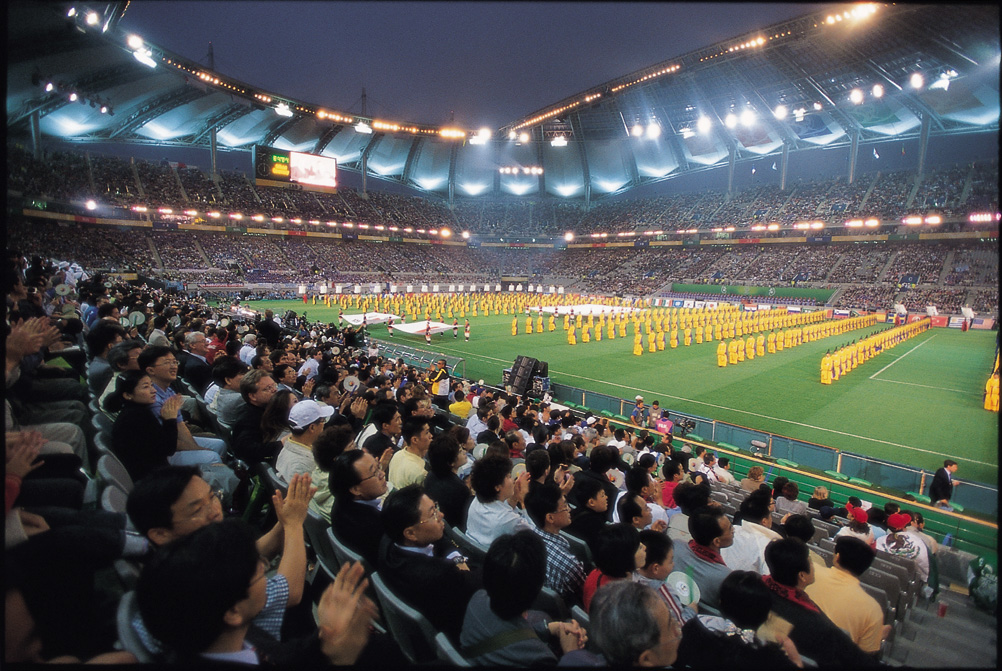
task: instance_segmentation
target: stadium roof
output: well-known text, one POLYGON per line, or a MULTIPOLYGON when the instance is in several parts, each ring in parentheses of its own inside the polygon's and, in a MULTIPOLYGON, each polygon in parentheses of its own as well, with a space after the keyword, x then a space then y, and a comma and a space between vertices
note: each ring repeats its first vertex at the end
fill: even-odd
POLYGON ((31 131, 34 117, 40 134, 74 142, 147 144, 207 148, 214 128, 219 148, 248 149, 257 144, 335 157, 341 169, 360 172, 364 163, 368 175, 440 195, 473 196, 486 194, 594 199, 688 173, 795 151, 999 129, 999 11, 996 5, 841 5, 839 14, 812 14, 716 44, 604 83, 510 122, 486 138, 477 130, 359 116, 264 91, 125 33, 116 26, 128 3, 63 3, 16 3, 8 6, 8 133, 23 136, 31 131))

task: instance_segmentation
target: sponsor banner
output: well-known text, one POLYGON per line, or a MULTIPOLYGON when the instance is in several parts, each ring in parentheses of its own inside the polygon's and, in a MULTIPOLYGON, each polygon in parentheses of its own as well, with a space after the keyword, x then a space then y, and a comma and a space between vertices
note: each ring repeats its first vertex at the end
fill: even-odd
POLYGON ((831 242, 831 235, 827 236, 808 236, 805 240, 809 243, 827 243, 831 242))
POLYGON ((909 314, 906 323, 910 323, 917 322, 928 317, 928 315, 922 314, 909 314))
POLYGON ((212 283, 200 283, 196 285, 200 287, 213 288, 243 288, 244 284, 213 283, 212 283))
POLYGON ((932 327, 948 327, 948 318, 945 316, 932 316, 930 318, 932 327))
MULTIPOLYGON (((964 317, 960 316, 955 316, 949 318, 948 328, 961 328, 964 321, 964 317)), ((911 314, 909 317, 909 322, 914 321, 911 319, 912 315, 911 314)))
POLYGON ((742 307, 744 311, 756 311, 760 308, 757 303, 742 303, 742 307))
POLYGON ((994 328, 995 323, 995 319, 991 318, 977 318, 977 317, 972 320, 971 329, 990 329, 994 328))
POLYGON ((786 312, 789 313, 798 313, 802 312, 802 307, 800 306, 799 306, 790 305, 786 306, 786 312))
POLYGON ((836 309, 833 312, 834 318, 846 318, 850 316, 850 310, 836 309))

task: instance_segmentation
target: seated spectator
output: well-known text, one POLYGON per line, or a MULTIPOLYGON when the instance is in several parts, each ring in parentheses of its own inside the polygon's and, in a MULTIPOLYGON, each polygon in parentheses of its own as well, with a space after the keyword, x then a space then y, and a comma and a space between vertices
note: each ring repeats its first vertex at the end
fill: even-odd
POLYGON ((639 532, 632 526, 622 523, 605 526, 598 535, 594 548, 593 555, 596 566, 586 578, 582 593, 582 601, 586 612, 590 607, 591 601, 597 589, 611 581, 630 579, 637 568, 643 567, 646 563, 646 548, 640 541, 639 532))
POLYGON ((212 369, 207 359, 207 342, 205 334, 197 331, 191 331, 185 337, 185 348, 189 355, 184 361, 184 365, 180 372, 182 378, 200 394, 204 394, 212 379, 212 369))
POLYGON ((99 407, 104 408, 104 401, 117 390, 115 383, 119 375, 126 370, 138 370, 138 357, 144 346, 140 340, 128 340, 115 344, 108 353, 107 358, 113 372, 112 377, 99 398, 99 407))
POLYGON ((544 585, 558 593, 565 601, 575 603, 581 601, 582 588, 586 577, 582 562, 571 553, 569 542, 558 533, 571 522, 570 508, 565 497, 555 483, 545 483, 534 489, 527 495, 525 504, 528 515, 535 524, 534 531, 542 538, 546 549, 546 575, 544 585))
POLYGON ((278 389, 265 406, 262 415, 260 424, 262 441, 266 443, 276 441, 284 446, 285 441, 291 433, 289 422, 289 415, 292 409, 298 402, 297 398, 293 392, 287 389, 278 389))
POLYGON ((732 484, 736 483, 736 479, 732 474, 730 468, 730 461, 729 457, 720 457, 714 467, 714 473, 720 482, 727 484, 732 484))
POLYGON ((778 669, 803 668, 803 663, 792 640, 783 636, 776 644, 762 640, 756 633, 769 617, 770 611, 769 590, 755 572, 735 570, 721 583, 720 598, 721 616, 701 615, 686 622, 682 629, 682 640, 678 655, 680 666, 695 668, 733 668, 778 669))
POLYGON ((427 474, 427 468, 425 457, 429 449, 432 438, 432 433, 427 420, 420 417, 412 417, 403 425, 402 436, 404 440, 404 447, 393 455, 389 463, 388 479, 393 488, 400 489, 410 484, 423 484, 427 474))
POLYGON ((361 450, 351 449, 344 452, 335 459, 330 474, 330 487, 334 495, 334 504, 331 516, 332 528, 339 539, 350 548, 357 552, 373 567, 377 564, 383 532, 381 520, 381 497, 387 492, 387 484, 382 469, 371 455, 361 450))
POLYGON ((583 470, 575 475, 575 483, 568 499, 579 508, 584 507, 588 499, 582 497, 580 489, 585 481, 592 480, 599 482, 606 494, 607 506, 605 513, 606 521, 611 521, 614 503, 618 496, 618 488, 608 480, 607 473, 619 464, 619 451, 614 447, 599 445, 592 449, 588 470, 583 470))
MULTIPOLYGON (((425 491, 432 500, 436 502, 442 512, 446 522, 453 527, 463 529, 466 525, 466 514, 472 494, 469 488, 457 474, 458 470, 467 462, 467 453, 451 434, 442 434, 432 439, 427 453, 429 470, 424 483, 425 491)), ((465 427, 455 427, 465 431, 465 427)))
POLYGON ((786 483, 783 487, 782 492, 782 496, 776 498, 776 511, 780 513, 797 515, 802 514, 806 514, 808 507, 806 503, 798 500, 799 488, 797 484, 791 481, 786 483))
POLYGON ((710 487, 707 483, 697 484, 682 482, 675 489, 674 496, 680 510, 669 519, 668 535, 675 541, 687 542, 692 539, 689 529, 689 515, 694 511, 704 507, 712 505, 710 499, 710 487))
POLYGON ((684 479, 685 475, 681 463, 672 459, 666 459, 662 471, 664 479, 661 490, 662 496, 662 504, 666 510, 677 510, 678 506, 674 498, 674 492, 676 488, 684 479))
POLYGON ((816 486, 811 497, 808 502, 808 508, 819 510, 823 507, 834 507, 834 504, 830 498, 828 489, 823 486, 816 486))
POLYGON ((206 400, 209 404, 209 409, 216 413, 219 423, 231 430, 238 419, 244 403, 240 390, 240 385, 249 367, 238 359, 226 356, 218 356, 212 370, 213 383, 218 386, 218 390, 210 402, 207 391, 206 400))
POLYGON ((240 384, 240 391, 244 404, 233 426, 233 450, 236 456, 249 464, 255 464, 261 462, 272 463, 283 445, 277 440, 264 441, 261 423, 265 407, 279 389, 269 374, 259 370, 253 370, 245 374, 240 384))
POLYGON ((910 528, 911 518, 908 514, 899 512, 889 516, 887 522, 889 533, 885 536, 877 539, 875 549, 897 556, 915 560, 916 576, 923 584, 928 582, 929 577, 930 563, 928 552, 924 543, 918 535, 910 528))
POLYGON ((396 448, 397 440, 401 433, 403 426, 401 415, 395 403, 385 402, 376 404, 371 413, 371 423, 376 432, 362 440, 362 447, 378 460, 383 457, 384 451, 388 449, 392 451, 396 448))
POLYGON ((487 547, 498 536, 531 529, 531 525, 527 520, 521 507, 528 488, 529 473, 523 473, 516 480, 511 477, 512 464, 508 457, 487 455, 475 463, 471 475, 471 483, 475 496, 471 502, 467 514, 467 535, 476 542, 487 547))
POLYGON ((546 557, 544 543, 537 535, 528 530, 522 530, 512 535, 506 533, 495 540, 488 551, 483 570, 483 588, 474 594, 465 612, 460 639, 465 655, 474 665, 497 666, 531 666, 539 664, 553 665, 558 660, 548 643, 555 643, 564 654, 584 647, 586 635, 577 622, 549 622, 542 612, 530 610, 544 584, 546 557))
POLYGON ((721 555, 726 563, 732 570, 753 571, 766 576, 769 571, 764 558, 765 547, 772 541, 783 537, 772 529, 773 523, 772 516, 773 504, 771 498, 766 491, 758 490, 749 495, 740 505, 739 512, 735 517, 735 522, 741 522, 734 526, 734 539, 732 545, 721 550, 721 555))
POLYGON ((112 347, 123 340, 126 334, 124 328, 115 321, 101 320, 91 329, 86 338, 89 350, 92 357, 88 371, 88 388, 92 396, 97 396, 102 393, 113 375, 113 371, 107 359, 107 355, 112 347))
POLYGON ((675 665, 682 636, 679 622, 651 592, 640 585, 621 580, 602 586, 593 597, 590 621, 591 640, 601 657, 586 650, 569 652, 561 662, 569 665, 594 666, 606 664, 613 667, 664 667, 675 665))
POLYGON ((849 635, 853 642, 865 652, 874 655, 879 654, 882 640, 890 633, 891 625, 884 625, 883 611, 877 601, 862 588, 859 579, 871 565, 875 555, 874 550, 861 540, 851 537, 842 537, 836 540, 832 568, 815 566, 815 582, 805 588, 805 592, 832 621, 849 635))
POLYGON ((865 667, 874 665, 874 661, 855 644, 846 633, 831 621, 803 590, 814 582, 815 564, 810 561, 807 546, 798 539, 781 539, 770 543, 766 550, 766 560, 772 575, 761 578, 770 591, 772 612, 793 625, 789 635, 799 652, 822 667, 865 667))
POLYGON ((466 419, 472 410, 472 404, 465 398, 465 394, 461 391, 457 391, 454 395, 455 401, 449 405, 449 412, 462 418, 466 419))
POLYGON ((785 486, 790 482, 789 478, 784 476, 780 476, 775 478, 772 485, 772 498, 778 500, 783 494, 785 486))
MULTIPOLYGON (((111 449, 125 467, 135 483, 159 467, 167 466, 178 451, 177 424, 174 420, 183 400, 178 394, 170 398, 160 408, 161 417, 165 420, 161 424, 149 411, 155 400, 153 382, 149 376, 139 371, 129 371, 120 375, 116 383, 116 391, 104 402, 108 411, 117 414, 111 433, 111 449)), ((185 465, 216 462, 215 454, 207 451, 198 450, 192 455, 186 455, 174 465, 185 465)))
POLYGON ((217 524, 211 524, 167 546, 156 555, 142 571, 136 592, 140 612, 151 633, 177 654, 182 663, 260 663, 262 652, 271 662, 291 664, 353 664, 368 641, 370 619, 377 614, 376 606, 362 597, 363 571, 359 565, 351 565, 343 569, 335 583, 328 588, 318 607, 318 645, 280 644, 251 625, 267 605, 266 578, 267 563, 261 559, 250 529, 240 521, 231 520, 217 524), (339 623, 345 611, 352 613, 346 627, 339 623))
POLYGON ((688 529, 692 539, 687 542, 675 542, 675 561, 677 570, 691 572, 692 578, 701 593, 700 603, 719 611, 719 596, 721 583, 731 571, 721 555, 721 551, 733 544, 733 526, 720 508, 706 506, 692 512, 688 520, 688 529))
POLYGON ((585 542, 593 552, 598 535, 607 523, 607 510, 609 506, 609 500, 601 483, 594 479, 587 479, 576 486, 580 500, 584 503, 572 511, 570 524, 567 528, 567 533, 585 542))
POLYGON ((760 466, 752 466, 749 470, 747 476, 740 481, 739 485, 742 490, 750 492, 754 491, 760 487, 765 482, 764 469, 760 466))
POLYGON ((333 499, 333 492, 330 487, 329 478, 330 473, 333 469, 334 461, 345 451, 357 449, 350 429, 344 426, 327 427, 313 443, 313 454, 316 465, 312 473, 312 481, 317 490, 310 502, 310 508, 322 516, 326 521, 330 522, 333 499))
POLYGON ((791 515, 787 514, 783 519, 782 529, 787 538, 796 538, 807 544, 811 561, 816 564, 816 568, 827 567, 827 562, 819 553, 815 551, 814 546, 810 545, 815 534, 815 528, 811 522, 811 518, 806 515, 791 515))
MULTIPOLYGON (((647 508, 647 512, 641 511, 646 519, 648 512, 651 518, 643 528, 648 527, 660 532, 665 532, 668 527, 668 515, 662 506, 654 501, 658 496, 657 482, 651 477, 649 468, 640 463, 641 459, 638 463, 627 470, 624 477, 625 493, 639 497, 639 501, 647 508)), ((614 521, 626 521, 616 515, 614 521)), ((654 455, 644 455, 652 458, 654 455)), ((621 496, 620 502, 625 497, 621 496)), ((656 462, 652 468, 656 468, 656 462)))
POLYGON ((844 536, 853 536, 863 541, 872 548, 875 548, 875 540, 874 535, 868 523, 868 516, 867 511, 847 503, 846 507, 849 524, 839 529, 835 536, 836 538, 844 536))
POLYGON ((379 572, 389 587, 405 601, 428 618, 435 628, 444 632, 454 641, 458 640, 467 606, 474 592, 480 588, 480 576, 471 570, 455 544, 444 536, 444 524, 439 508, 417 483, 389 493, 384 503, 381 518, 389 542, 383 546, 379 559, 379 572))
POLYGON ((678 596, 666 582, 667 578, 674 570, 674 554, 673 543, 666 534, 651 530, 640 531, 640 540, 645 549, 645 565, 637 569, 634 578, 636 582, 643 584, 655 590, 668 607, 674 619, 679 622, 684 623, 696 615, 697 602, 682 604, 678 596))
POLYGON ((294 474, 301 473, 311 474, 316 466, 313 451, 314 443, 324 430, 326 421, 333 413, 335 409, 308 399, 297 403, 289 412, 289 422, 292 432, 285 442, 276 460, 275 471, 288 482, 294 474))

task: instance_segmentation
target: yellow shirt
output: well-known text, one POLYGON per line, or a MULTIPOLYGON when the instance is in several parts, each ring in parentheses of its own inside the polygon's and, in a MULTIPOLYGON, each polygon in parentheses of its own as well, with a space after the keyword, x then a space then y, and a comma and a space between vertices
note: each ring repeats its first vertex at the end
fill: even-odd
POLYGON ((389 466, 389 474, 387 480, 393 485, 394 489, 399 489, 413 483, 423 484, 427 473, 424 459, 402 448, 391 458, 389 466))
POLYGON ((853 641, 866 653, 879 652, 884 618, 882 609, 875 599, 864 591, 858 579, 846 570, 837 567, 825 568, 815 566, 815 582, 806 588, 806 593, 831 620, 848 634, 853 641))

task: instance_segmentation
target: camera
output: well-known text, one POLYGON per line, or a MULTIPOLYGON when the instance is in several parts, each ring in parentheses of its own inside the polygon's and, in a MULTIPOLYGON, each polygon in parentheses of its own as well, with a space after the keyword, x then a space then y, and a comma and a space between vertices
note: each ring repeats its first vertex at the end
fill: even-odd
POLYGON ((674 426, 676 430, 676 433, 684 437, 686 436, 696 428, 696 424, 693 420, 678 416, 674 420, 674 426))

